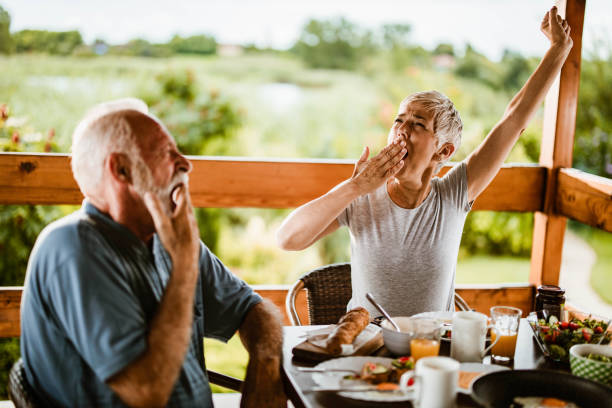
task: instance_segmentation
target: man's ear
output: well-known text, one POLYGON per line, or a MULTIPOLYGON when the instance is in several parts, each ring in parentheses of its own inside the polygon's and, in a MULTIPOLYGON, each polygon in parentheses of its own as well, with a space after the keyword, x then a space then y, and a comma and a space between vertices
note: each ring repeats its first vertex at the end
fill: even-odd
POLYGON ((111 153, 109 157, 107 162, 110 173, 115 180, 122 183, 132 183, 131 168, 131 163, 129 159, 126 154, 120 153, 111 153))
POLYGON ((446 161, 455 152, 455 148, 452 143, 451 143, 446 142, 441 148, 439 148, 436 154, 438 160, 441 161, 446 161))

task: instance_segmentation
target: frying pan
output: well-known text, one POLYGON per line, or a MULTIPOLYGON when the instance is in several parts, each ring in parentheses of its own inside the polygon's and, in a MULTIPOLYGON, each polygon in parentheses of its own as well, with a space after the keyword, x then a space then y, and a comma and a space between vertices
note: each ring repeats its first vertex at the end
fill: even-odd
POLYGON ((477 379, 472 385, 472 398, 482 406, 494 408, 501 407, 506 408, 510 406, 513 401, 514 397, 552 397, 577 404, 580 408, 612 408, 612 388, 598 383, 563 372, 551 370, 509 370, 500 371, 485 375, 477 379))

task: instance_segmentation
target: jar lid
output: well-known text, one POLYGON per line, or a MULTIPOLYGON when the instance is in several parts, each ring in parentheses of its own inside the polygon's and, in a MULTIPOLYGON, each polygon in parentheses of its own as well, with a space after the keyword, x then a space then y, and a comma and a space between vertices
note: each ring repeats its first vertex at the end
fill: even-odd
POLYGON ((553 285, 542 285, 537 288, 538 292, 543 294, 550 295, 555 295, 560 296, 564 294, 565 293, 565 289, 560 288, 559 286, 553 285))

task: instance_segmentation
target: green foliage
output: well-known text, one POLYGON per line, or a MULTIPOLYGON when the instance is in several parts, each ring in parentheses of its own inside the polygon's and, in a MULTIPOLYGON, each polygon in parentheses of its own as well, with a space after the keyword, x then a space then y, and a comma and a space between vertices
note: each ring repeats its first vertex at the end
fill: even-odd
POLYGON ((469 213, 465 223, 461 244, 460 256, 477 254, 508 255, 520 257, 528 257, 531 251, 533 224, 533 213, 520 214, 503 212, 488 212, 480 211, 469 213))
POLYGON ((608 48, 607 53, 607 58, 602 57, 600 52, 594 52, 589 59, 583 60, 582 65, 574 149, 574 166, 587 172, 610 178, 612 177, 612 162, 612 103, 612 86, 612 49, 608 48))
POLYGON ((501 62, 502 70, 499 81, 498 87, 505 90, 515 92, 519 90, 527 80, 531 73, 536 68, 529 61, 529 60, 518 53, 509 50, 505 50, 501 62))
POLYGON ((455 74, 461 77, 476 80, 481 82, 492 88, 497 88, 500 67, 489 60, 484 55, 477 52, 469 43, 466 47, 465 55, 459 59, 457 66, 455 68, 455 74))
POLYGON ((172 56, 172 50, 167 44, 155 44, 143 39, 134 39, 125 44, 111 47, 108 54, 127 56, 135 56, 161 58, 172 56))
POLYGON ((174 137, 180 150, 185 154, 194 155, 223 155, 231 144, 234 132, 241 124, 240 114, 233 106, 231 102, 214 90, 210 91, 197 91, 196 86, 196 78, 192 71, 168 72, 158 76, 157 81, 161 91, 144 97, 153 113, 163 122, 174 137))
POLYGON ((215 54, 217 45, 215 38, 211 36, 203 35, 199 35, 187 37, 182 37, 178 35, 175 35, 168 44, 168 45, 173 52, 179 54, 195 54, 206 55, 215 54))
POLYGON ((446 55, 455 56, 455 52, 454 47, 452 44, 448 43, 441 43, 436 46, 436 48, 432 51, 433 55, 446 55))
POLYGON ((18 338, 4 338, 0 340, 0 385, 0 398, 5 400, 8 399, 8 381, 10 369, 14 363, 14 362, 18 360, 20 356, 20 343, 18 338))
POLYGON ((343 18, 334 20, 320 20, 312 19, 305 26, 298 40, 291 50, 310 67, 315 68, 344 69, 355 69, 363 57, 373 52, 373 44, 372 35, 369 31, 360 29, 359 27, 343 18))
POLYGON ((40 52, 59 55, 70 55, 75 48, 83 44, 81 34, 77 31, 72 31, 58 32, 43 30, 22 30, 13 34, 12 38, 17 52, 40 52))
POLYGON ((13 42, 11 38, 10 32, 10 28, 11 18, 8 12, 0 6, 0 54, 10 54, 13 50, 13 42))

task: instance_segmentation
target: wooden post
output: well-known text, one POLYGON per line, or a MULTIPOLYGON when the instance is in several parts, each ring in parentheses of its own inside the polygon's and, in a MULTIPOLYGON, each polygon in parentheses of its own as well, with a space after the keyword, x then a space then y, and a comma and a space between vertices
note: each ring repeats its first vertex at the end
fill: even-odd
POLYGON ((558 284, 561 264, 563 241, 566 224, 566 218, 558 214, 555 207, 558 173, 560 168, 572 167, 572 158, 580 76, 582 36, 585 7, 585 0, 558 0, 557 5, 560 15, 566 18, 571 28, 571 36, 573 40, 573 47, 561 71, 560 76, 552 87, 546 98, 542 141, 541 146, 540 164, 547 168, 547 176, 543 211, 535 213, 530 277, 529 282, 535 285, 544 284, 558 284))

